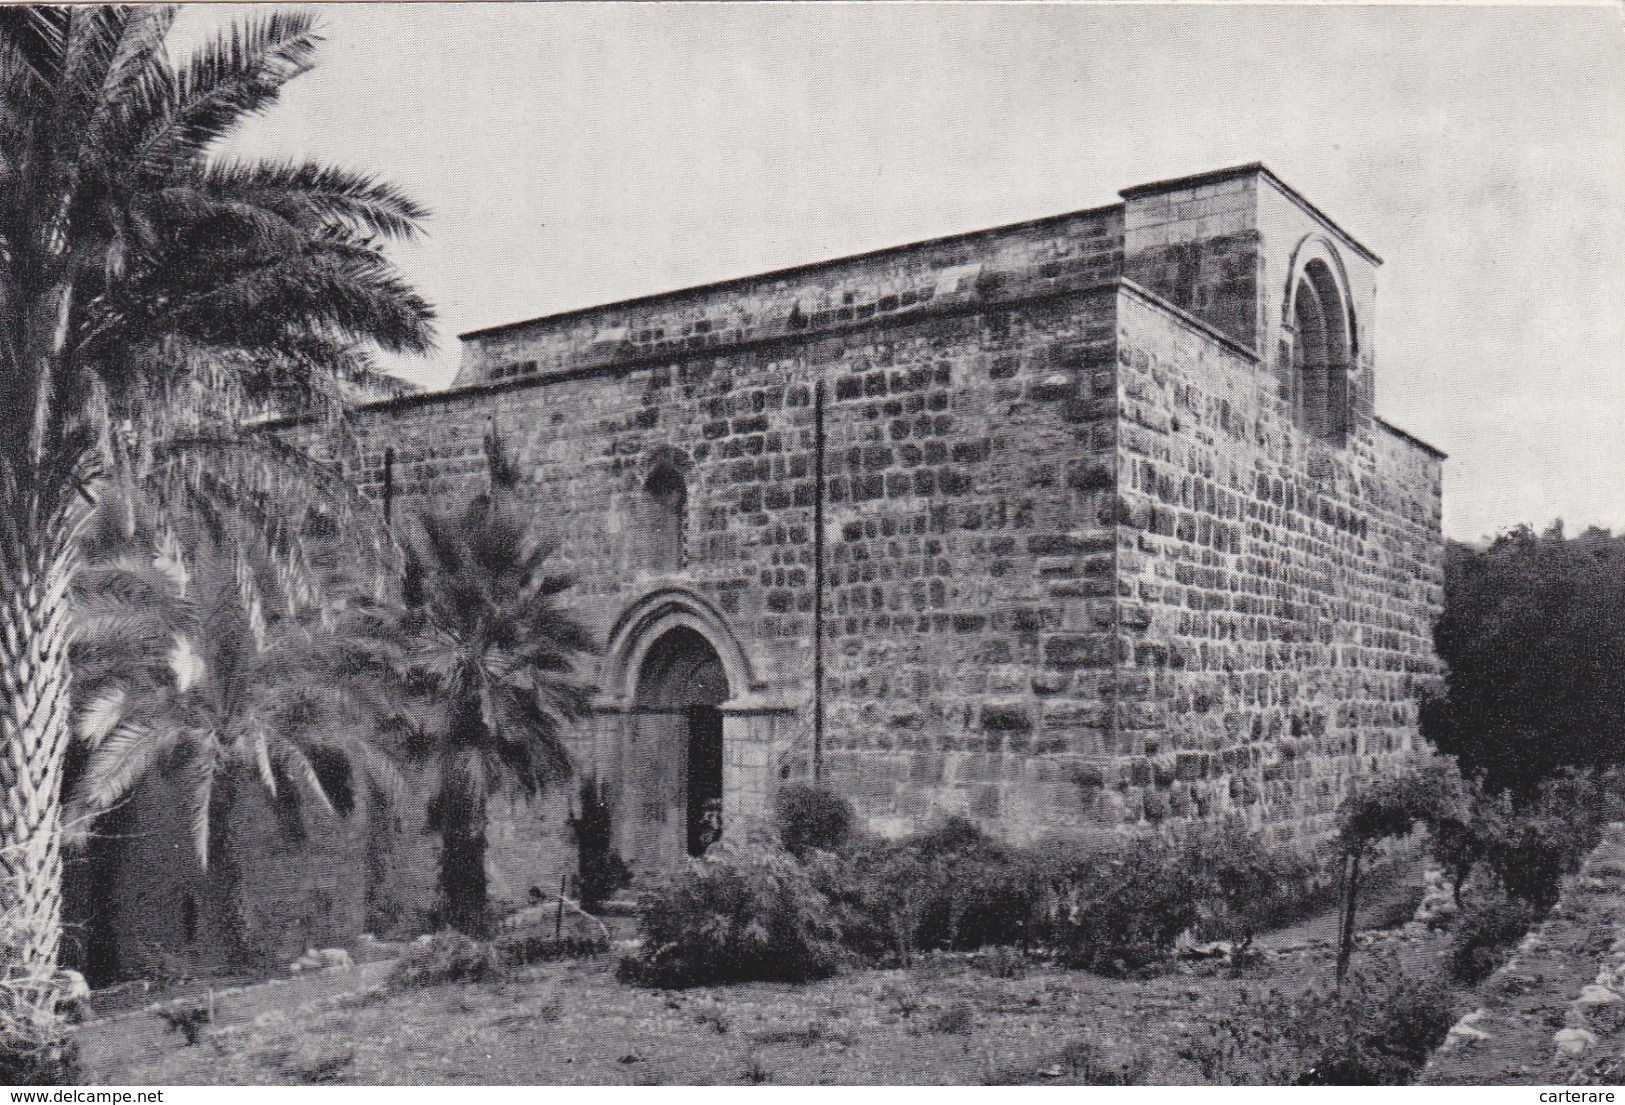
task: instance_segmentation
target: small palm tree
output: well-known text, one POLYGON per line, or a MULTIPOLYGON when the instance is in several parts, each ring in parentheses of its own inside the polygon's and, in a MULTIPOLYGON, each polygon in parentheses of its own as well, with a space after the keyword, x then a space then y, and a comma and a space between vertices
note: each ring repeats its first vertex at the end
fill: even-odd
POLYGON ((82 844, 98 820, 155 774, 180 782, 189 801, 185 811, 200 866, 223 873, 228 901, 235 901, 234 865, 222 851, 236 796, 244 786, 263 786, 284 827, 301 834, 305 799, 331 817, 349 815, 364 787, 374 812, 397 803, 405 789, 396 766, 367 738, 373 731, 363 695, 348 694, 335 678, 338 645, 316 617, 300 616, 285 597, 266 593, 237 545, 217 546, 200 537, 191 546, 144 540, 114 531, 111 542, 91 538, 75 591, 79 748, 70 770, 64 825, 67 844, 82 844))
POLYGON ((566 728, 585 714, 590 689, 575 676, 576 662, 594 646, 591 633, 560 606, 559 599, 573 583, 570 576, 550 570, 551 546, 536 540, 514 510, 510 495, 517 478, 495 437, 486 438, 492 487, 453 516, 424 512, 418 537, 410 542, 400 603, 369 616, 358 656, 363 667, 383 676, 410 707, 398 713, 396 727, 408 758, 433 769, 436 786, 429 808, 429 826, 441 836, 440 884, 444 919, 457 929, 475 934, 486 926, 487 890, 485 866, 487 809, 491 796, 507 786, 532 797, 571 775, 571 761, 562 737, 566 728))

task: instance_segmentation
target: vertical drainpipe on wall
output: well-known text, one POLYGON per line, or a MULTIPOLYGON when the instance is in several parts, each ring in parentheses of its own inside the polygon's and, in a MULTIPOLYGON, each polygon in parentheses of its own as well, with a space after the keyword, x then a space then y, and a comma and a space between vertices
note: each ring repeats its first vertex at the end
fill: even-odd
POLYGON ((393 472, 395 456, 395 451, 393 447, 386 447, 383 460, 382 483, 382 510, 386 527, 391 521, 393 492, 393 472))
POLYGON ((818 380, 814 389, 814 599, 814 665, 813 756, 812 768, 814 783, 822 782, 824 711, 823 691, 824 673, 823 653, 824 643, 823 613, 825 537, 824 506, 825 493, 824 470, 825 439, 824 412, 825 391, 823 381, 818 380))

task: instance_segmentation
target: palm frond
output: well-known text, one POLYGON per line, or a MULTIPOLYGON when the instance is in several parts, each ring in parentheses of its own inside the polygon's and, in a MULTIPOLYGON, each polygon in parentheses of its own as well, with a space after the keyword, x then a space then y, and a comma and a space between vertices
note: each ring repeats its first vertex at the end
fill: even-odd
POLYGON ((283 741, 274 745, 271 755, 278 767, 315 798, 329 816, 338 816, 333 800, 305 752, 290 742, 283 741))
POLYGON ((307 226, 324 226, 338 220, 361 234, 404 240, 416 239, 429 212, 397 187, 368 174, 307 162, 223 161, 208 165, 201 184, 212 194, 239 200, 276 213, 294 223, 307 226))
POLYGON ((124 800, 138 784, 178 746, 185 736, 181 730, 127 718, 101 741, 90 758, 70 797, 64 812, 64 825, 73 827, 74 841, 82 843, 94 820, 124 800))
POLYGON ((176 165, 191 163, 247 119, 274 105, 286 83, 309 69, 318 40, 313 19, 308 13, 279 11, 234 25, 196 52, 180 69, 154 88, 151 95, 161 98, 143 105, 141 114, 153 121, 133 160, 135 169, 160 178, 176 165))
POLYGON ((89 702, 78 713, 77 728, 80 739, 93 751, 117 728, 123 719, 128 698, 128 691, 122 686, 114 686, 104 690, 89 702))
POLYGON ((261 781, 273 798, 277 795, 278 788, 275 773, 272 767, 270 751, 270 738, 262 725, 255 723, 249 726, 245 738, 245 743, 253 765, 257 771, 261 781))

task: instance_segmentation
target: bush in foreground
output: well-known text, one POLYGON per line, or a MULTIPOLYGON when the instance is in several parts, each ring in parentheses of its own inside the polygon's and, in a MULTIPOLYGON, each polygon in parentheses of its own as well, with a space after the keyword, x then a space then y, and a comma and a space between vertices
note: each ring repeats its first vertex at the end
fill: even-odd
POLYGON ((1466 983, 1476 984, 1494 972, 1509 956, 1513 948, 1536 921, 1536 911, 1530 903, 1509 896, 1496 887, 1489 887, 1466 898, 1457 916, 1450 951, 1450 965, 1453 976, 1466 983))
POLYGON ((793 857, 770 840, 756 836, 738 845, 722 844, 689 864, 689 869, 671 881, 645 890, 639 898, 639 920, 644 942, 638 954, 621 962, 622 980, 669 988, 749 981, 806 981, 834 975, 845 958, 829 900, 819 892, 793 857))
POLYGON ((451 982, 484 981, 500 977, 504 969, 501 958, 490 943, 477 940, 455 930, 449 929, 435 933, 428 941, 415 945, 398 960, 389 977, 389 986, 393 989, 422 988, 451 982))
POLYGON ((855 815, 852 805, 843 797, 822 787, 805 785, 796 785, 782 788, 775 799, 773 827, 784 848, 801 860, 812 850, 832 852, 843 846, 850 836, 855 815))
POLYGON ((1192 1064, 1206 1083, 1217 1085, 1397 1085, 1409 1083, 1447 1034, 1457 1014, 1453 993, 1440 975, 1410 975, 1394 960, 1353 972, 1341 987, 1313 986, 1295 995, 1273 990, 1259 997, 1242 990, 1231 1006, 1178 1049, 1179 1056, 1192 1064))
POLYGON ((1199 921, 1204 885, 1174 849, 1164 844, 1142 842, 1077 858, 1057 857, 1044 865, 1055 897, 1046 932, 1048 941, 1068 965, 1110 975, 1133 974, 1169 957, 1179 935, 1199 921))
POLYGON ((1199 918, 1195 926, 1198 938, 1231 942, 1244 955, 1257 934, 1303 918, 1320 902, 1316 865, 1302 857, 1267 847, 1257 834, 1233 827, 1198 830, 1179 844, 1175 861, 1191 881, 1199 900, 1199 918))
POLYGON ((991 840, 969 821, 952 817, 935 828, 898 841, 860 840, 840 853, 809 855, 807 867, 815 887, 831 901, 846 946, 864 960, 908 964, 916 954, 937 950, 969 950, 986 946, 1031 944, 1034 934, 1033 924, 1044 886, 1036 854, 991 840))
POLYGON ((809 843, 814 837, 832 845, 840 833, 805 832, 795 826, 840 824, 823 798, 796 792, 781 805, 779 837, 804 845, 802 862, 766 838, 712 851, 677 879, 645 892, 639 905, 645 950, 624 965, 623 977, 669 986, 756 979, 791 980, 827 976, 847 954, 861 962, 909 965, 919 953, 992 947, 1045 948, 1072 966, 1118 975, 1146 971, 1172 956, 1179 935, 1197 925, 1244 948, 1253 935, 1301 909, 1313 882, 1310 865, 1272 851, 1241 830, 1195 836, 1180 844, 1141 839, 1090 852, 1073 843, 1021 848, 994 840, 959 817, 899 841, 859 837, 834 850, 809 843))

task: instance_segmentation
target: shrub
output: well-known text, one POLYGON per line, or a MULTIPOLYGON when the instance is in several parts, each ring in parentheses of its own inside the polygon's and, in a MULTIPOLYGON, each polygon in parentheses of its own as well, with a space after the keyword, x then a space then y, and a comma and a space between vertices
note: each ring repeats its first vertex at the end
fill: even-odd
POLYGON ((981 964, 986 973, 992 978, 1009 979, 1021 977, 1026 972, 1027 962, 1026 956, 1008 947, 998 946, 987 953, 981 964))
POLYGON ((1054 853, 1043 865, 1054 896, 1046 936, 1066 963, 1101 973, 1121 975, 1141 970, 1170 956, 1180 933, 1193 926, 1200 917, 1201 884, 1172 848, 1156 842, 1143 842, 1074 859, 1054 853))
POLYGON ((1237 1085, 1394 1085, 1408 1083, 1447 1034, 1456 1014, 1452 992, 1440 977, 1407 975, 1395 960, 1354 972, 1340 988, 1313 987, 1292 996, 1275 990, 1258 997, 1242 990, 1231 1006, 1178 1049, 1178 1055, 1193 1064, 1207 1083, 1237 1085))
POLYGON ((0 1008, 0 1084, 11 1086, 72 1086, 82 1081, 77 1041, 72 1038, 61 1019, 27 1007, 18 1001, 15 1009, 0 1008))
POLYGON ((1555 903, 1560 893, 1562 876, 1576 871, 1600 838, 1603 824, 1619 815, 1618 798, 1611 786, 1604 787, 1591 772, 1566 771, 1539 784, 1533 800, 1519 805, 1507 793, 1479 802, 1476 821, 1483 861, 1509 895, 1531 903, 1541 915, 1555 903))
POLYGON ((462 933, 449 929, 434 934, 427 942, 418 944, 401 957, 391 972, 388 985, 393 989, 421 988, 457 981, 484 981, 502 976, 503 962, 491 944, 476 940, 462 933))
POLYGON ((908 963, 917 952, 945 949, 967 950, 990 945, 1028 944, 1031 937, 1031 921, 1044 884, 1032 853, 993 841, 968 821, 954 817, 928 831, 898 842, 863 840, 840 855, 810 855, 807 866, 815 884, 832 903, 847 947, 866 959, 908 963))
POLYGON ((206 1027, 213 1022, 212 1002, 197 1000, 177 1000, 154 1009, 154 1013, 167 1024, 170 1031, 179 1032, 185 1039, 188 1046, 195 1046, 202 1037, 206 1027))
POLYGON ((939 1034, 956 1035, 970 1034, 974 1027, 974 1016, 972 1008, 964 1002, 957 1002, 944 1009, 931 1020, 929 1027, 931 1031, 939 1034))
POLYGON ((1176 859, 1200 896, 1199 917, 1195 927, 1200 938, 1231 941, 1244 954, 1256 934, 1301 918, 1317 903, 1316 868, 1309 860, 1267 847, 1256 834, 1233 828, 1196 832, 1181 843, 1176 859))
POLYGON ((1562 876, 1576 871, 1600 838, 1603 825, 1622 814, 1620 776, 1614 770, 1600 777, 1591 771, 1566 770, 1537 784, 1531 794, 1519 799, 1510 792, 1487 794, 1478 783, 1470 787, 1465 809, 1452 816, 1430 819, 1431 847, 1451 880, 1456 902, 1461 905, 1463 888, 1475 869, 1485 869, 1507 896, 1529 903, 1536 918, 1550 909, 1560 895, 1562 876))
POLYGON ((1308 862, 1267 849, 1257 838, 1238 830, 1195 835, 1178 846, 1146 840, 1097 854, 1080 854, 1074 844, 1057 843, 1039 848, 1019 848, 991 840, 970 822, 956 817, 903 841, 861 840, 838 854, 809 852, 805 867, 815 888, 830 901, 845 946, 864 960, 908 963, 920 952, 1048 944, 1070 964, 1115 974, 1138 970, 1167 957, 1181 931, 1197 925, 1211 938, 1232 939, 1245 947, 1253 934, 1299 913, 1312 898, 1314 869, 1308 862))
POLYGON ((1494 972, 1509 956, 1513 946, 1520 941, 1536 920, 1535 909, 1526 901, 1510 897, 1498 888, 1490 888, 1467 899, 1457 917, 1450 952, 1450 967, 1455 977, 1469 984, 1476 984, 1494 972))
POLYGON ((895 961, 907 965, 918 948, 918 933, 922 919, 937 891, 937 879, 916 857, 890 842, 865 841, 844 854, 810 853, 806 870, 812 884, 828 903, 845 948, 865 961, 895 961))
POLYGON ((1564 874, 1575 870, 1583 856, 1580 834, 1573 822, 1552 813, 1535 812, 1521 816, 1515 814, 1490 820, 1481 828, 1484 838, 1484 861, 1506 894, 1529 903, 1539 913, 1544 914, 1558 899, 1564 874))
POLYGON ((830 903, 791 856, 766 839, 755 837, 737 845, 725 843, 690 864, 689 869, 672 881, 650 888, 639 897, 639 921, 644 943, 638 955, 621 963, 622 980, 669 988, 744 981, 804 981, 833 975, 843 959, 839 931, 830 903))
POLYGON ((602 937, 570 935, 555 937, 535 932, 522 932, 498 938, 492 946, 496 956, 502 965, 511 967, 540 962, 571 958, 588 958, 604 954, 609 950, 609 942, 602 937))
POLYGON ((1036 859, 1031 853, 989 839, 975 825, 962 819, 951 819, 935 829, 904 842, 903 851, 913 857, 927 877, 913 941, 919 949, 969 950, 990 945, 1028 944, 1030 923, 1042 886, 1036 859))
POLYGON ((1456 1017, 1454 994, 1438 975, 1419 977, 1404 974, 1395 963, 1358 975, 1325 1006, 1326 1014, 1319 1018, 1307 1010, 1310 1039, 1316 1045, 1306 1070, 1297 1082, 1302 1085, 1398 1085, 1408 1083, 1446 1036, 1456 1017))
POLYGON ((568 820, 576 842, 578 866, 577 888, 583 909, 596 913, 614 893, 631 883, 631 873, 620 856, 613 848, 613 827, 612 812, 601 782, 591 778, 584 778, 579 791, 580 813, 568 820))
POLYGON ((854 820, 854 812, 850 803, 839 795, 818 786, 796 785, 780 789, 775 801, 773 824, 781 843, 794 856, 803 859, 810 850, 835 851, 848 841, 854 820))

